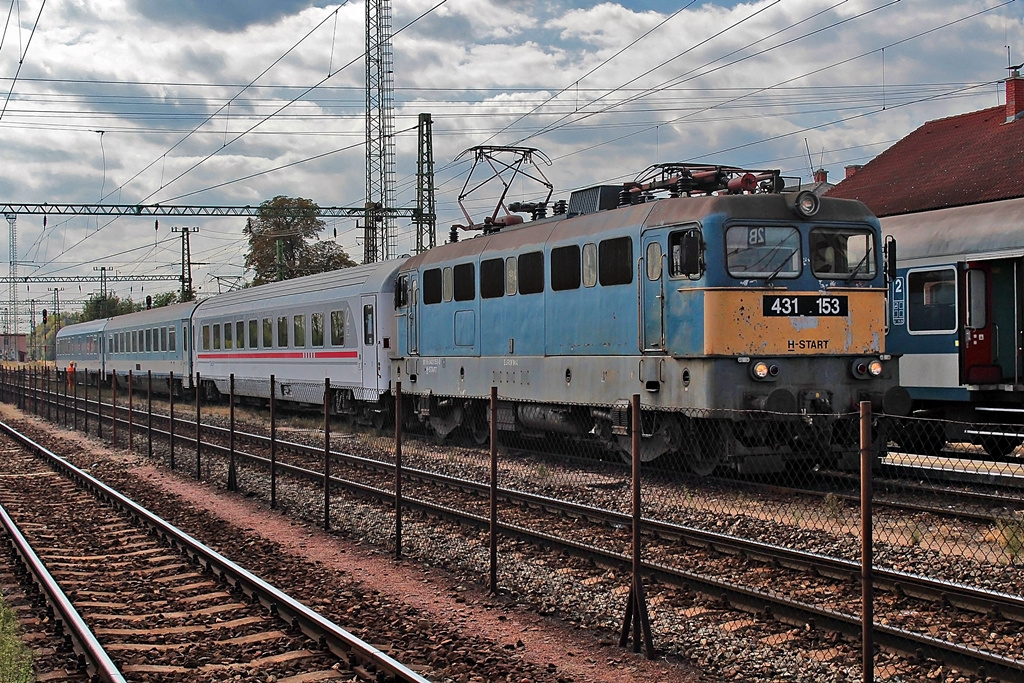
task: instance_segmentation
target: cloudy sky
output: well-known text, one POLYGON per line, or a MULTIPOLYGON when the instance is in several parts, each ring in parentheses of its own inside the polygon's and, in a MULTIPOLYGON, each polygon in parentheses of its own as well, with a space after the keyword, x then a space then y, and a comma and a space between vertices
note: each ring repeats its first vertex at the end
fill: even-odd
MULTIPOLYGON (((698 161, 780 170, 809 182, 812 168, 823 167, 836 182, 848 164, 865 163, 925 121, 1002 104, 1006 65, 1024 61, 1024 0, 762 0, 586 2, 582 0, 393 0, 397 206, 414 206, 417 114, 432 113, 438 195, 438 242, 445 241, 451 223, 464 221, 456 201, 472 165, 457 155, 475 145, 518 145, 539 148, 552 163, 540 167, 562 199, 574 188, 631 179, 655 162, 698 161)), ((0 195, 5 203, 147 203, 256 205, 277 195, 303 196, 323 206, 360 206, 364 200, 364 3, 282 0, 9 0, 0 54, 0 150, 0 195)), ((181 245, 171 226, 200 227, 191 244, 200 294, 214 293, 241 276, 245 247, 242 218, 160 218, 86 218, 21 216, 17 222, 19 275, 92 274, 99 265, 123 274, 178 274, 181 245)), ((363 240, 352 219, 330 220, 325 235, 361 261, 363 240)), ((175 283, 120 284, 111 289, 134 298, 175 288, 175 283)), ((467 203, 476 221, 487 213, 495 192, 487 185, 467 203)), ((415 239, 407 220, 398 222, 399 252, 410 252, 415 239)), ((517 182, 510 199, 535 200, 538 186, 517 182)), ((65 285, 64 300, 85 299, 96 286, 65 285)), ((19 300, 50 298, 43 283, 19 291, 19 300)))

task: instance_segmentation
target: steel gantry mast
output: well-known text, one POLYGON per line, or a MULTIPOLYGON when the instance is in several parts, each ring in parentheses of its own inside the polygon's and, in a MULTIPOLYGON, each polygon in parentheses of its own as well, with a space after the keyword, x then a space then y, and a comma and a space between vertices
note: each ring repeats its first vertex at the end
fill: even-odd
POLYGON ((397 257, 397 237, 394 219, 387 210, 394 206, 394 107, 391 32, 391 0, 367 0, 366 5, 366 184, 366 205, 364 217, 364 263, 371 263, 397 257))
POLYGON ((432 121, 430 113, 421 113, 419 116, 418 133, 417 184, 417 212, 412 221, 416 229, 416 253, 420 253, 436 246, 436 214, 434 184, 434 164, 432 146, 432 121))

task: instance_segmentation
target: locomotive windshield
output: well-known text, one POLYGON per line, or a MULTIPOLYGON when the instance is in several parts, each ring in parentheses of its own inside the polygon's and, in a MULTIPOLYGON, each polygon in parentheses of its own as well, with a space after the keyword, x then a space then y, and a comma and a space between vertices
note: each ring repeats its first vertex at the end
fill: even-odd
POLYGON ((842 228, 816 228, 811 230, 809 237, 812 273, 821 279, 866 280, 874 279, 876 273, 876 252, 873 233, 864 229, 842 228))
POLYGON ((799 276, 801 268, 801 242, 799 230, 792 227, 768 226, 733 226, 726 231, 727 267, 730 275, 739 278, 794 278, 799 276))

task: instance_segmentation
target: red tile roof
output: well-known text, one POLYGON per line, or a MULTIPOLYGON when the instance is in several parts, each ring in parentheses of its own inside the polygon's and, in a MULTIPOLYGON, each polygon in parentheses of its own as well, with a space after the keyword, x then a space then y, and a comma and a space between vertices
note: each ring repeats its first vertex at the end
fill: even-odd
POLYGON ((895 144, 828 192, 826 196, 857 199, 863 202, 878 216, 918 212, 934 209, 1024 197, 1024 118, 1006 124, 1007 107, 1001 106, 928 122, 895 144))

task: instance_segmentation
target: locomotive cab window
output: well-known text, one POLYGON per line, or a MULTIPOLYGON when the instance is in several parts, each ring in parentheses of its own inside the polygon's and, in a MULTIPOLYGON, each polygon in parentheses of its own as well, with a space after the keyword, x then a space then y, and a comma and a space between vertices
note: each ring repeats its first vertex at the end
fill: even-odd
POLYGON ((829 228, 814 228, 809 234, 810 261, 812 273, 817 277, 825 279, 861 280, 874 278, 876 274, 876 264, 877 258, 873 235, 868 230, 829 228))
POLYGON ((703 270, 702 256, 703 248, 703 241, 699 229, 692 228, 685 230, 671 233, 668 240, 669 260, 669 272, 671 277, 686 277, 692 279, 698 279, 702 276, 703 270))
POLYGON ((952 268, 935 269, 912 271, 907 274, 908 304, 907 324, 909 333, 948 333, 955 332, 957 328, 956 295, 956 271, 952 268))
POLYGON ((801 271, 801 246, 800 233, 796 228, 781 226, 731 226, 726 233, 726 262, 729 275, 736 278, 797 278, 801 271))

